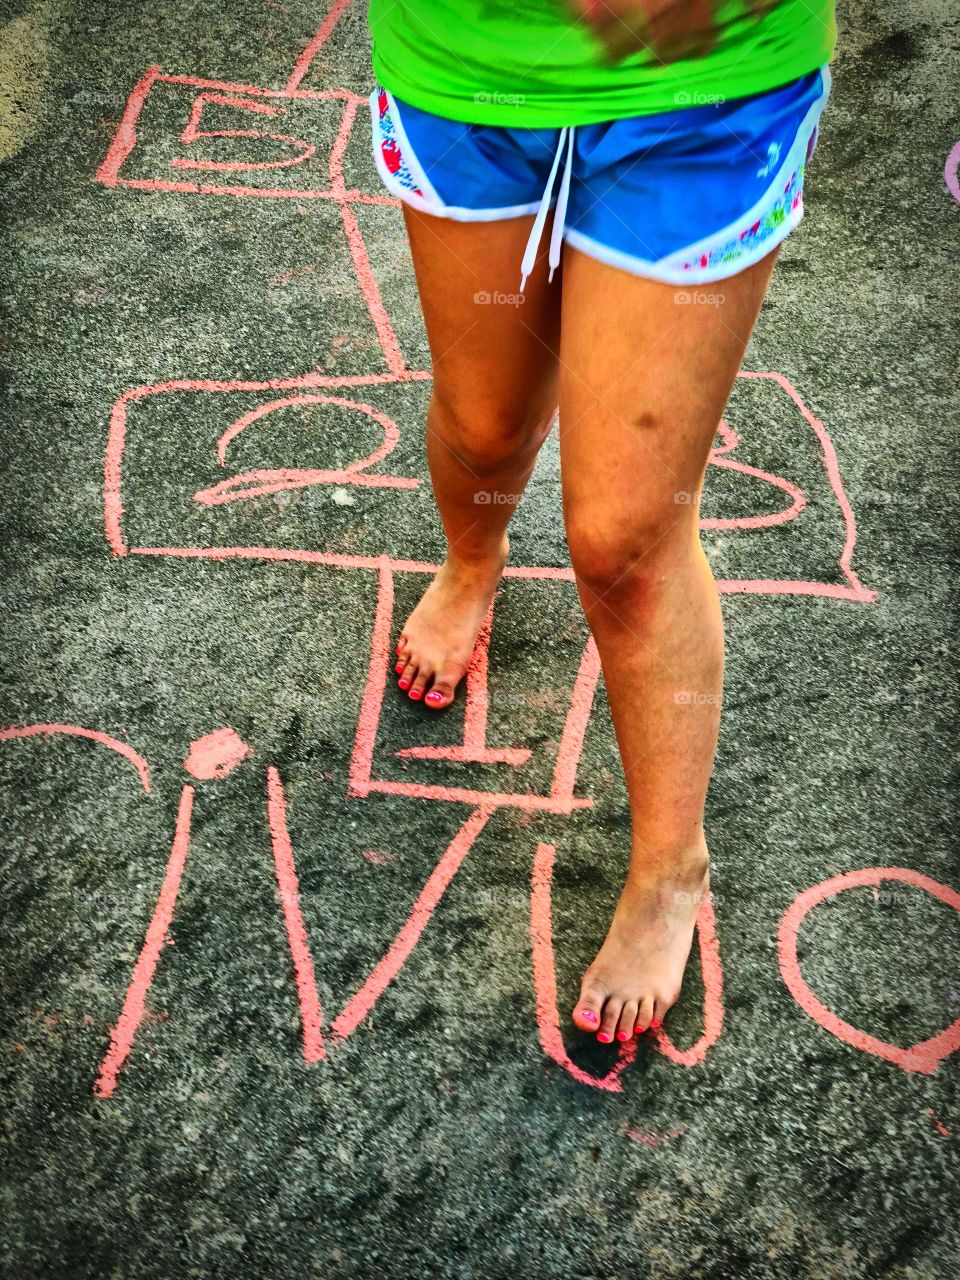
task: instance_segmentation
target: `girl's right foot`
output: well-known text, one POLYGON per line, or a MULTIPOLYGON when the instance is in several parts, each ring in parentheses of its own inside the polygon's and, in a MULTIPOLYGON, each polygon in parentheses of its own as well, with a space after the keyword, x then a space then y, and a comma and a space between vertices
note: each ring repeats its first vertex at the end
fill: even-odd
POLYGON ((465 562, 450 553, 405 624, 397 644, 395 666, 399 686, 412 700, 422 700, 431 709, 442 710, 452 702, 457 684, 463 677, 507 559, 509 544, 505 535, 500 550, 490 561, 465 562))

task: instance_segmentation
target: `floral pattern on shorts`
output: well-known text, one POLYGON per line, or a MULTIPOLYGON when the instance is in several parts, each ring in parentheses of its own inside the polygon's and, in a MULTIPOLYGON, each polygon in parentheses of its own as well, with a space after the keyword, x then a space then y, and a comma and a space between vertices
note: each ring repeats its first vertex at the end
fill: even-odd
POLYGON ((806 163, 802 161, 791 175, 780 196, 764 215, 724 244, 683 263, 683 271, 698 271, 734 261, 754 251, 761 243, 772 235, 793 215, 802 210, 803 198, 803 181, 806 163))
POLYGON ((387 92, 380 87, 378 94, 379 136, 381 155, 388 171, 404 189, 423 199, 423 193, 417 184, 402 154, 395 124, 391 113, 387 92))

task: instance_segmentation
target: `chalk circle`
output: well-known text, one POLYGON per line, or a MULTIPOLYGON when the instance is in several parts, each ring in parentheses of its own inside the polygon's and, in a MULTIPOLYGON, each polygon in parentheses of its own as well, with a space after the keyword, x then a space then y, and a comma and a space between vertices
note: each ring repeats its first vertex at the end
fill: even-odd
POLYGON ((802 892, 789 907, 780 924, 778 939, 778 951, 781 974, 790 993, 803 1010, 821 1026, 846 1044, 880 1058, 910 1072, 932 1074, 942 1060, 960 1048, 960 1017, 936 1035, 905 1048, 894 1045, 854 1027, 829 1010, 812 991, 800 973, 797 945, 800 924, 813 907, 847 889, 864 886, 876 886, 887 880, 900 881, 922 889, 960 913, 960 894, 922 874, 906 868, 883 867, 855 870, 831 878, 802 892))
POLYGON ((228 446, 242 432, 254 423, 282 409, 320 404, 344 408, 364 415, 382 430, 382 441, 372 452, 340 468, 328 469, 285 468, 252 470, 233 476, 194 494, 194 500, 204 505, 219 505, 245 498, 265 496, 282 491, 303 488, 318 484, 351 484, 367 487, 411 488, 419 486, 420 480, 368 473, 369 469, 385 459, 396 448, 400 438, 399 428, 394 420, 371 405, 344 397, 315 393, 305 393, 282 397, 260 405, 246 413, 228 426, 217 441, 217 457, 221 466, 225 465, 228 446))
POLYGON ((126 759, 137 770, 144 792, 151 793, 150 770, 148 762, 128 744, 104 732, 90 729, 76 725, 57 723, 38 723, 25 726, 10 726, 0 729, 0 741, 5 741, 38 737, 48 738, 61 735, 89 740, 114 752, 126 759))
POLYGON ((224 431, 217 444, 218 461, 224 466, 228 444, 238 435, 253 423, 283 408, 319 404, 343 407, 366 415, 380 426, 383 432, 383 440, 378 448, 365 457, 349 464, 347 470, 357 470, 370 467, 388 455, 396 446, 399 441, 399 430, 393 420, 369 404, 343 397, 317 393, 301 393, 276 399, 261 405, 243 415, 224 431))

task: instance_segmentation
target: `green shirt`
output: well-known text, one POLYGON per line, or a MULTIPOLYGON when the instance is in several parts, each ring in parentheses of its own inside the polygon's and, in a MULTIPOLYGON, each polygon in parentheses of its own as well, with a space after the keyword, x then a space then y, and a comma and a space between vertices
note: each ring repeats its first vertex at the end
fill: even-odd
POLYGON ((554 127, 592 123, 716 102, 776 88, 830 61, 836 38, 833 0, 781 0, 759 17, 741 0, 721 0, 716 9, 717 42, 707 55, 664 64, 645 48, 614 64, 588 26, 574 19, 565 0, 369 0, 369 20, 373 43, 373 70, 380 84, 415 107, 459 121, 503 126, 554 127))

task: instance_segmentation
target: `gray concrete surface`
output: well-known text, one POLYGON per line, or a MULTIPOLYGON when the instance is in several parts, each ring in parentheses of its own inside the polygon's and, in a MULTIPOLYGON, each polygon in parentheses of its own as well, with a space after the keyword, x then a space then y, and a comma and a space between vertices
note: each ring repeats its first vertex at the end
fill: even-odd
MULTIPOLYGON (((960 135, 956 18, 943 3, 842 4, 833 93, 808 183, 807 218, 786 247, 744 369, 782 373, 829 434, 858 531, 852 565, 874 603, 800 595, 727 595, 729 696, 709 809, 725 1005, 723 1031, 700 1064, 685 1068, 645 1045, 613 1093, 578 1081, 546 1053, 538 1036, 530 929, 531 864, 538 841, 557 846, 553 929, 561 1023, 614 904, 627 855, 624 794, 602 688, 590 719, 576 790, 594 805, 566 816, 499 808, 460 867, 406 964, 359 1028, 321 1062, 307 1064, 267 825, 265 766, 280 771, 325 1028, 381 957, 471 805, 347 791, 377 598, 375 572, 311 564, 112 555, 103 533, 103 468, 112 406, 126 390, 173 379, 256 380, 380 373, 386 368, 349 257, 336 202, 111 188, 95 181, 131 91, 145 70, 279 88, 323 15, 295 3, 5 4, 0 32, 4 233, 4 670, 0 724, 76 724, 128 742, 151 764, 151 794, 117 753, 67 736, 0 741, 4 827, 4 1275, 14 1278, 399 1277, 950 1277, 958 1274, 956 1057, 926 1075, 842 1042, 794 1002, 777 965, 777 927, 799 892, 858 867, 905 867, 957 890, 955 556, 958 207, 943 179, 944 161, 960 135), (164 877, 190 742, 229 724, 254 754, 223 781, 197 782, 190 856, 140 1028, 111 1098, 93 1092, 164 877)), ((211 442, 269 393, 182 390, 130 403, 122 496, 129 545, 316 547, 348 555, 435 559, 441 542, 427 491, 352 488, 345 506, 329 484, 210 509, 191 497, 220 477, 211 442)), ((801 929, 801 971, 826 1007, 869 1035, 906 1047, 960 1016, 957 915, 922 889, 892 881, 842 893, 810 913, 801 929)), ((401 746, 457 742, 461 711, 431 722, 388 695, 376 739, 380 776, 485 788, 545 789, 585 633, 569 583, 511 579, 496 604, 488 741, 534 750, 526 768, 397 760, 401 746)), ((728 415, 751 462, 802 487, 808 507, 791 525, 706 535, 719 576, 837 582, 844 525, 813 430, 777 384, 739 381, 728 415)), ((235 468, 339 465, 378 443, 349 410, 318 406, 231 446, 235 468)), ((426 346, 397 209, 367 204, 355 210, 407 366, 426 368, 426 346)), ((566 565, 554 448, 548 445, 515 526, 514 564, 566 565)), ((126 174, 165 178, 197 86, 161 84, 151 89, 126 174)), ((301 87, 367 89, 363 6, 353 6, 316 57, 301 87)), ((390 415, 401 428, 392 474, 422 477, 423 382, 344 391, 390 415)), ((779 509, 779 494, 712 467, 705 510, 716 517, 779 509)), ((312 100, 270 127, 308 138, 327 156, 338 117, 312 100)), ((702 1033, 702 984, 695 965, 669 1031, 686 1048, 702 1033)), ((348 186, 378 190, 361 117, 345 159, 348 186)), ((572 1062, 602 1078, 615 1055, 568 1032, 572 1062)), ((414 599, 421 578, 397 573, 397 612, 414 599)))

